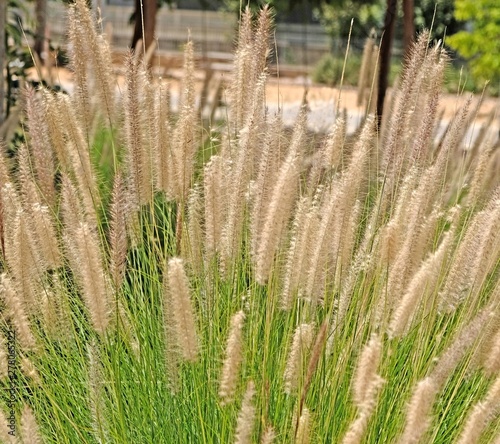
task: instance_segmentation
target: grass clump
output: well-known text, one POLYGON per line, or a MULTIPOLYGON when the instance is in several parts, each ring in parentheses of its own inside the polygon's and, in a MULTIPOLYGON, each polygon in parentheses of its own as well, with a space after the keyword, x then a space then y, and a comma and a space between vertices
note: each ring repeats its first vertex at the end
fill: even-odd
MULTIPOLYGON (((1 372, 1 383, 6 393, 14 383, 13 395, 0 404, 4 417, 12 409, 23 442, 159 442, 284 442, 491 442, 498 434, 499 317, 500 190, 497 176, 498 153, 483 129, 472 146, 466 146, 465 132, 474 117, 473 105, 467 101, 439 139, 437 135, 439 95, 447 59, 441 48, 427 48, 427 34, 419 38, 380 132, 373 116, 368 116, 355 134, 346 134, 346 120, 340 116, 316 153, 308 148, 307 109, 302 110, 292 131, 285 130, 280 117, 266 113, 265 88, 271 31, 270 11, 263 9, 255 20, 248 11, 242 17, 232 80, 226 90, 228 119, 210 135, 211 155, 199 154, 204 145, 194 89, 192 44, 187 45, 181 104, 176 114, 171 113, 167 87, 132 54, 127 60, 126 84, 121 95, 115 94, 105 41, 96 33, 84 0, 71 5, 71 39, 84 39, 72 47, 76 92, 70 97, 42 90, 28 92, 27 143, 12 159, 2 156, 0 164, 2 243, 0 286, 3 348, 14 332, 16 381, 1 372)), ((1 429, 4 442, 11 438, 1 429)))

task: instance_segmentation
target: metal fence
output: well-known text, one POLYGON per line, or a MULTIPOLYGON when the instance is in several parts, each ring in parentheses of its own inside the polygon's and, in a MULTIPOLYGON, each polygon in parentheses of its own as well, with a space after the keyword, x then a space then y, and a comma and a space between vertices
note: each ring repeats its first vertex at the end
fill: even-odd
MULTIPOLYGON (((156 30, 160 51, 177 51, 187 41, 189 33, 196 46, 196 50, 202 55, 211 52, 232 53, 236 36, 237 20, 234 14, 215 11, 169 9, 163 6, 158 13, 156 30)), ((317 62, 321 56, 330 50, 332 42, 322 26, 317 24, 296 24, 278 23, 275 30, 275 48, 280 62, 310 66, 317 62)), ((112 25, 112 42, 115 48, 126 48, 130 43, 134 27, 129 22, 133 9, 129 6, 102 4, 101 9, 102 23, 105 30, 108 23, 112 25)), ((55 42, 64 43, 66 30, 66 7, 59 2, 49 1, 49 20, 51 37, 55 42)))

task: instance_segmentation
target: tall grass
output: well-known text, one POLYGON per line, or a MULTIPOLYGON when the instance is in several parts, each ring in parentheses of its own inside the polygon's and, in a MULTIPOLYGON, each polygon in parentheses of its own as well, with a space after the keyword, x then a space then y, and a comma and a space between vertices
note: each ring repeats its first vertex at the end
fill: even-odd
POLYGON ((186 45, 184 82, 178 113, 170 110, 168 87, 132 55, 127 60, 126 85, 117 93, 106 41, 97 33, 84 0, 78 0, 70 9, 70 38, 76 90, 72 96, 42 90, 26 92, 26 144, 12 157, 0 157, 2 243, 0 291, 2 301, 1 382, 3 390, 1 440, 13 442, 6 424, 12 407, 17 419, 16 436, 24 442, 85 443, 221 443, 497 442, 500 438, 498 374, 500 370, 499 274, 500 226, 499 150, 483 130, 472 145, 465 134, 477 108, 469 100, 438 138, 440 89, 447 58, 439 47, 429 48, 425 33, 416 44, 380 134, 374 116, 368 116, 354 135, 346 133, 346 121, 341 115, 319 148, 310 148, 305 107, 291 132, 266 111, 265 88, 272 22, 267 8, 254 18, 247 10, 242 18, 232 78, 225 92, 228 106, 226 119, 212 135, 212 156, 200 152, 205 135, 196 104, 192 43, 186 45), (16 353, 8 373, 4 365, 14 332, 16 353))

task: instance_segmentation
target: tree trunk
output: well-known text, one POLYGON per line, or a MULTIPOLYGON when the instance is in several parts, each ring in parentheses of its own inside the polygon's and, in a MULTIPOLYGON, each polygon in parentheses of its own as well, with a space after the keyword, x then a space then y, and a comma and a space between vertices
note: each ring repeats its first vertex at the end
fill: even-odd
POLYGON ((403 11, 404 17, 403 32, 403 36, 404 52, 405 58, 409 56, 409 52, 415 36, 414 13, 414 0, 403 0, 403 11))
POLYGON ((381 45, 380 46, 380 67, 378 83, 377 111, 378 125, 380 126, 382 119, 386 91, 388 84, 388 76, 390 68, 391 51, 394 34, 395 24, 397 16, 397 0, 387 0, 387 6, 385 16, 381 45))
POLYGON ((42 55, 44 51, 45 41, 46 28, 47 16, 47 0, 36 0, 35 10, 36 18, 36 26, 34 48, 35 53, 37 54, 43 64, 46 64, 42 55))
POLYGON ((2 124, 5 118, 5 82, 6 76, 4 75, 4 71, 6 63, 6 34, 7 12, 7 1, 0 1, 0 125, 2 124))
POLYGON ((158 10, 157 0, 135 0, 135 22, 133 38, 131 44, 132 50, 135 50, 138 41, 143 39, 145 50, 147 50, 154 41, 155 33, 157 9, 158 10))

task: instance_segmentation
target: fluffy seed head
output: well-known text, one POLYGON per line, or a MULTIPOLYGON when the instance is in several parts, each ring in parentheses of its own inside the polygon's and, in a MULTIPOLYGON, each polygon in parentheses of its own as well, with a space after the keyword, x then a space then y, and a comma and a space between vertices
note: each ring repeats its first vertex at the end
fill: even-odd
POLYGON ((255 394, 255 388, 254 384, 251 380, 247 386, 238 418, 235 436, 235 444, 250 444, 251 442, 252 432, 254 424, 256 411, 252 401, 255 394))
POLYGON ((221 397, 224 404, 230 402, 234 395, 240 367, 242 359, 242 332, 245 316, 242 310, 231 317, 229 333, 225 353, 225 358, 223 363, 220 383, 219 388, 219 396, 221 397))
POLYGON ((173 258, 168 261, 167 282, 167 289, 171 306, 171 314, 181 355, 187 361, 196 361, 198 356, 199 346, 199 341, 197 336, 194 312, 191 300, 188 280, 184 268, 183 260, 179 258, 173 258))
POLYGON ((302 375, 306 357, 311 345, 314 333, 314 328, 313 324, 301 324, 295 330, 284 374, 284 389, 286 393, 290 394, 295 391, 298 387, 299 380, 302 375))

